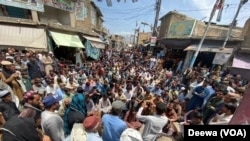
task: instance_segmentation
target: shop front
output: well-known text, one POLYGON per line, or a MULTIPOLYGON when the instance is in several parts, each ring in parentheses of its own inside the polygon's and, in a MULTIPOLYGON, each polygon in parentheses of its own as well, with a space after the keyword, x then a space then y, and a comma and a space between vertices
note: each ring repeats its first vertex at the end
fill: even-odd
POLYGON ((247 50, 243 50, 237 51, 234 55, 233 61, 230 71, 230 73, 234 75, 238 74, 242 76, 241 77, 249 81, 250 79, 250 74, 249 76, 250 68, 250 59, 249 57, 250 53, 248 48, 247 50))
POLYGON ((52 51, 53 49, 54 54, 58 59, 63 60, 67 62, 75 63, 75 59, 71 57, 76 53, 76 50, 83 49, 85 48, 80 39, 78 35, 79 34, 73 33, 64 33, 50 30, 49 33, 49 37, 51 37, 49 41, 50 41, 50 47, 52 51))
MULTIPOLYGON (((212 68, 216 65, 220 65, 222 66, 226 64, 231 56, 234 48, 227 48, 221 49, 220 46, 206 44, 201 47, 198 55, 195 61, 194 66, 196 66, 198 65, 203 67, 212 68)), ((193 44, 184 49, 184 51, 187 51, 187 54, 184 63, 183 69, 187 69, 188 68, 193 57, 198 47, 198 44, 193 44)))
POLYGON ((163 52, 165 52, 165 60, 166 68, 172 68, 173 71, 175 71, 177 70, 177 66, 179 65, 182 67, 180 68, 178 68, 178 70, 182 68, 183 65, 183 61, 184 61, 187 54, 187 52, 183 50, 191 44, 191 40, 189 39, 183 38, 185 39, 175 39, 165 38, 165 39, 158 40, 160 45, 163 49, 163 52), (173 65, 168 65, 171 64, 173 65))
POLYGON ((84 40, 83 41, 84 44, 86 48, 85 49, 87 56, 91 58, 96 60, 100 59, 102 51, 105 49, 105 44, 99 37, 95 37, 91 36, 83 35, 84 40))
POLYGON ((36 50, 43 51, 47 51, 47 37, 45 29, 34 28, 32 27, 27 27, 19 25, 0 25, 0 45, 2 49, 10 47, 20 50, 31 50, 35 51, 36 50))

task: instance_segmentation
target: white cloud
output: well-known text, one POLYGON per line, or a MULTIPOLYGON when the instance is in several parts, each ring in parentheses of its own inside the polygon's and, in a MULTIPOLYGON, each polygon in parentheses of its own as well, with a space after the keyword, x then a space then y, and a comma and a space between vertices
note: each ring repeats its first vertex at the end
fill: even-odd
POLYGON ((208 20, 209 17, 212 9, 214 4, 215 4, 216 0, 191 0, 191 4, 198 9, 211 9, 211 10, 201 10, 199 11, 202 16, 207 17, 208 20))

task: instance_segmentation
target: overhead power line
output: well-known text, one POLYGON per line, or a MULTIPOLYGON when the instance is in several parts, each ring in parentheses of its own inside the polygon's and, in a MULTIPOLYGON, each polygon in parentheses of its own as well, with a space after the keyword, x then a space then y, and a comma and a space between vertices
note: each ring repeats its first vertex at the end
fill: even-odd
POLYGON ((105 13, 109 13, 113 15, 122 14, 128 15, 132 15, 136 13, 143 13, 149 11, 154 11, 154 8, 150 7, 152 8, 149 7, 149 8, 141 10, 129 11, 125 12, 127 11, 120 11, 122 10, 118 11, 105 11, 105 13))
POLYGON ((127 11, 140 10, 146 9, 150 7, 154 7, 156 5, 152 4, 150 5, 141 5, 140 7, 132 8, 124 9, 118 8, 120 9, 114 8, 101 7, 99 6, 100 9, 114 11, 114 10, 121 11, 127 11))
MULTIPOLYGON (((154 12, 154 9, 153 8, 149 9, 148 10, 141 13, 135 14, 136 13, 132 14, 124 14, 126 15, 130 15, 125 17, 123 16, 123 18, 119 18, 109 17, 103 17, 105 18, 113 20, 127 20, 135 18, 142 16, 154 14, 153 10, 154 12)), ((123 14, 117 14, 119 15, 125 15, 123 14)))

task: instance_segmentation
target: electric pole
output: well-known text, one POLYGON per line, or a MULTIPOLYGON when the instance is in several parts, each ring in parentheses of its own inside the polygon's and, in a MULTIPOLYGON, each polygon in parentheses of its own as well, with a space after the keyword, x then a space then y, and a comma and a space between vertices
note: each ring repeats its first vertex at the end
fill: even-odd
POLYGON ((134 31, 133 44, 134 45, 135 45, 136 39, 137 26, 137 22, 136 20, 136 25, 134 31))
MULTIPOLYGON (((152 31, 152 35, 150 41, 151 42, 153 42, 152 41, 154 37, 154 39, 156 43, 157 37, 158 31, 157 30, 158 26, 158 22, 159 16, 161 5, 161 0, 156 0, 156 14, 154 24, 152 31)), ((155 43, 152 43, 150 43, 150 47, 148 54, 149 56, 150 54, 153 55, 153 48, 155 45, 155 43)))
POLYGON ((161 0, 156 0, 156 14, 154 23, 152 36, 157 36, 157 35, 158 30, 157 32, 158 25, 159 16, 161 5, 161 0))
POLYGON ((212 20, 216 10, 217 6, 220 1, 221 0, 216 0, 216 3, 215 3, 211 12, 210 17, 208 22, 204 33, 202 39, 201 39, 199 44, 192 59, 189 67, 192 68, 195 62, 200 50, 202 46, 206 36, 212 20))
POLYGON ((238 15, 240 10, 242 7, 248 0, 241 0, 236 13, 231 24, 230 23, 230 27, 227 33, 227 35, 222 47, 220 48, 223 49, 224 49, 227 43, 227 41, 228 41, 231 34, 233 28, 236 24, 236 19, 238 15))
POLYGON ((133 45, 135 45, 136 35, 136 29, 134 29, 133 41, 133 45))
POLYGON ((139 35, 138 37, 139 33, 139 28, 135 28, 137 29, 134 29, 133 41, 133 45, 136 46, 137 46, 138 42, 138 39, 139 35), (137 38, 136 39, 136 37, 137 37, 137 38))

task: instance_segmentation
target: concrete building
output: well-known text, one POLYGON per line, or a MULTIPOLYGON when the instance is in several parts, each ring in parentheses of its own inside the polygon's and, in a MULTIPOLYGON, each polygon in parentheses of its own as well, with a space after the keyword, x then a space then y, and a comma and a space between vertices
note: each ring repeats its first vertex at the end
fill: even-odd
MULTIPOLYGON (((74 0, 70 1, 62 0, 49 0, 41 2, 33 1, 23 1, 1 0, 0 3, 0 46, 3 48, 12 47, 20 49, 28 49, 37 50, 56 51, 60 55, 64 55, 61 53, 66 53, 65 55, 68 55, 69 50, 80 48, 84 48, 86 39, 90 42, 90 46, 97 50, 104 49, 105 45, 101 39, 107 34, 107 30, 103 26, 102 14, 100 10, 93 1, 89 0, 74 0)), ((69 52, 74 53, 74 50, 69 52)))
POLYGON ((249 76, 250 70, 250 17, 246 22, 243 29, 242 34, 242 38, 243 36, 244 40, 240 45, 235 51, 234 56, 233 56, 230 71, 231 74, 240 74, 242 78, 243 78, 249 81, 250 79, 250 74, 249 76))
POLYGON ((103 15, 101 11, 96 5, 93 1, 87 0, 83 0, 79 3, 81 4, 77 4, 76 11, 76 16, 75 22, 76 20, 76 24, 75 26, 82 29, 88 33, 97 33, 100 35, 106 36, 108 32, 106 28, 103 27, 103 23, 104 21, 102 17, 103 17, 103 15))
MULTIPOLYGON (((175 57, 174 61, 176 65, 181 61, 183 61, 183 65, 182 70, 188 68, 192 58, 197 48, 205 30, 207 23, 197 20, 175 11, 171 11, 161 18, 160 17, 161 23, 158 40, 160 46, 164 48, 167 53, 166 57, 171 58, 175 57)), ((241 33, 243 28, 237 27, 236 26, 233 30, 225 49, 222 50, 220 49, 226 37, 227 31, 229 30, 229 26, 221 25, 217 25, 214 23, 212 23, 209 29, 205 40, 203 44, 199 54, 196 60, 195 65, 199 64, 211 68, 217 65, 226 65, 234 50, 243 40, 241 33), (218 57, 228 58, 223 61, 215 61, 219 59, 218 57)))
POLYGON ((137 45, 140 46, 146 43, 149 43, 150 41, 150 40, 152 33, 150 32, 139 32, 138 35, 137 41, 137 45))
POLYGON ((110 45, 111 47, 117 49, 115 50, 120 50, 125 46, 124 37, 120 35, 111 35, 110 38, 110 45))

